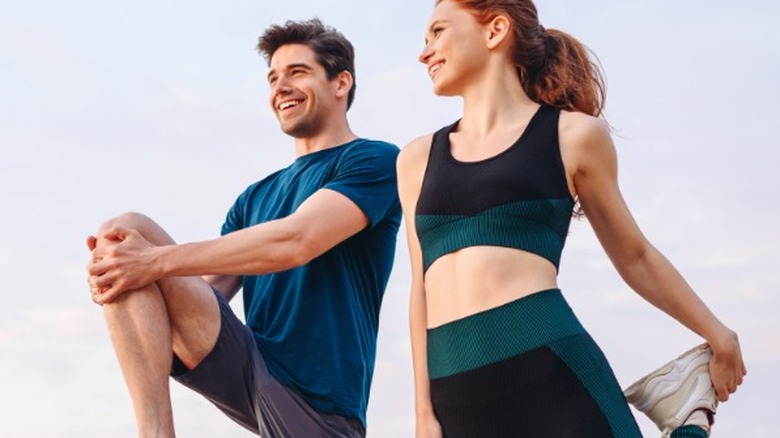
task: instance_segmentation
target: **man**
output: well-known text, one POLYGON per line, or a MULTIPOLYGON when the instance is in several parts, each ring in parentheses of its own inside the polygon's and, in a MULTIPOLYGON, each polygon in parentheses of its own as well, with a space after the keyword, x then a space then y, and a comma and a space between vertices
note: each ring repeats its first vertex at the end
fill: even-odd
POLYGON ((291 165, 248 187, 229 211, 219 239, 176 245, 164 230, 145 215, 127 213, 102 225, 99 233, 86 239, 93 256, 87 268, 94 301, 103 306, 111 338, 132 399, 140 437, 174 436, 167 375, 202 394, 238 423, 265 437, 364 437, 366 409, 375 356, 379 309, 391 269, 400 217, 394 166, 398 148, 387 143, 356 138, 345 117, 354 96, 353 46, 339 33, 316 19, 270 27, 259 40, 258 48, 269 62, 270 103, 283 131, 294 138, 296 158, 291 165), (226 302, 243 286, 246 326, 237 319, 226 302))

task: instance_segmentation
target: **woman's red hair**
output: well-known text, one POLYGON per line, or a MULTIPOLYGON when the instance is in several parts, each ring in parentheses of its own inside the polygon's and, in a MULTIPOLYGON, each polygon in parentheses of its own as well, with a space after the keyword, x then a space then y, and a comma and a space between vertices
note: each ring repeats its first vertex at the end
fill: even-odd
POLYGON ((567 33, 553 29, 545 30, 539 22, 537 10, 532 0, 436 0, 436 6, 443 1, 452 1, 473 14, 478 22, 486 24, 499 14, 509 18, 512 24, 514 51, 513 59, 526 94, 534 101, 571 111, 578 111, 598 117, 602 114, 606 95, 606 87, 603 75, 595 56, 586 46, 567 33))

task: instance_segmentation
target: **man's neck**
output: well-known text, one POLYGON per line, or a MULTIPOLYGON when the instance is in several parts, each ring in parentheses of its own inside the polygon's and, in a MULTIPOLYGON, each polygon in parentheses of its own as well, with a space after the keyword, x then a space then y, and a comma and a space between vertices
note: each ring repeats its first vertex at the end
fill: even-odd
POLYGON ((319 151, 328 149, 342 145, 358 138, 347 125, 343 129, 331 130, 311 137, 295 138, 295 153, 296 157, 300 157, 306 155, 319 151))

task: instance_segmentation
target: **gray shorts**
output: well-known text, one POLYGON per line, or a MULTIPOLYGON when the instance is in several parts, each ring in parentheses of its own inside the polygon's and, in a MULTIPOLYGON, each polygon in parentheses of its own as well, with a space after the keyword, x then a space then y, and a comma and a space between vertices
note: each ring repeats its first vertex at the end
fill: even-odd
POLYGON ((177 381, 202 395, 235 421, 251 431, 263 437, 276 438, 295 438, 340 437, 361 438, 365 436, 364 428, 358 419, 322 413, 315 410, 295 392, 280 383, 270 375, 262 355, 258 349, 251 330, 237 318, 223 296, 215 291, 220 306, 221 328, 215 347, 194 370, 188 370, 175 355, 171 375, 177 381))

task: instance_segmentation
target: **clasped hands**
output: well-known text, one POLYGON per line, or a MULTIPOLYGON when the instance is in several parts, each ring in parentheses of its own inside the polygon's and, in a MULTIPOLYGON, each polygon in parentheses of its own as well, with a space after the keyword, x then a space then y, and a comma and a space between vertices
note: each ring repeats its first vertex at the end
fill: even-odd
POLYGON ((161 278, 160 274, 156 270, 153 263, 156 257, 155 246, 150 243, 136 230, 120 227, 116 227, 96 236, 88 236, 86 240, 87 246, 91 252, 91 256, 87 266, 88 280, 93 302, 100 305, 111 303, 120 297, 124 292, 139 289, 161 278))

